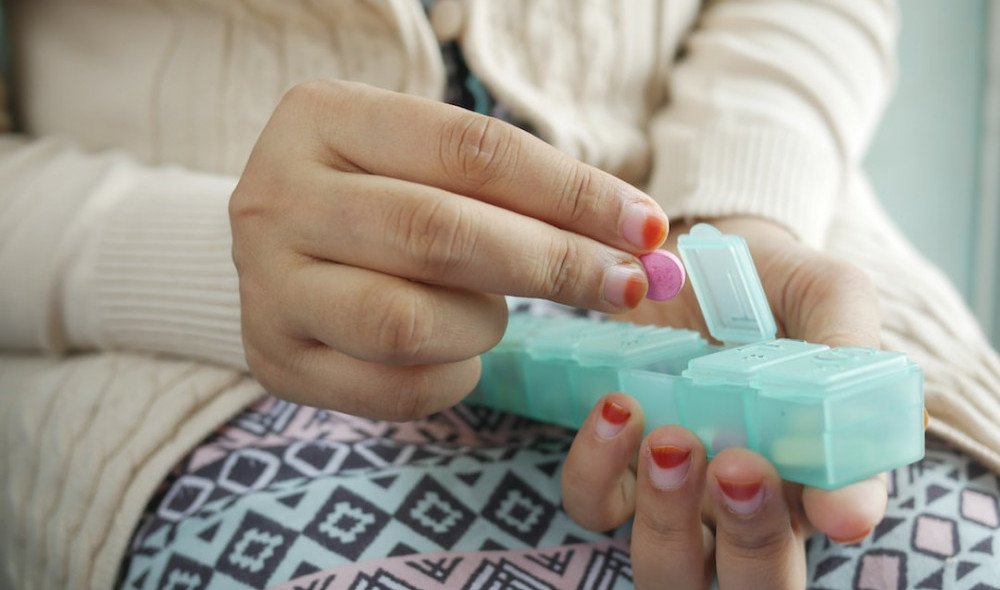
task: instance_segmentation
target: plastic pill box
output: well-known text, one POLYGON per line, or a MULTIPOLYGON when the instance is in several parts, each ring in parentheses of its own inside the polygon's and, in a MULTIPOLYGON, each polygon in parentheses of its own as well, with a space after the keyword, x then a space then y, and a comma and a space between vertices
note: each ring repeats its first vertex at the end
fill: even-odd
POLYGON ((740 236, 726 235, 703 223, 679 238, 679 249, 711 336, 723 345, 712 345, 695 331, 577 318, 554 318, 513 314, 501 343, 484 355, 481 381, 467 401, 574 428, 579 427, 599 398, 612 390, 631 394, 643 407, 647 430, 663 424, 680 424, 696 433, 710 457, 729 446, 742 446, 761 453, 775 465, 784 479, 822 488, 835 488, 920 459, 924 452, 922 371, 902 353, 862 348, 836 348, 789 339, 775 339, 777 327, 745 241, 740 236))

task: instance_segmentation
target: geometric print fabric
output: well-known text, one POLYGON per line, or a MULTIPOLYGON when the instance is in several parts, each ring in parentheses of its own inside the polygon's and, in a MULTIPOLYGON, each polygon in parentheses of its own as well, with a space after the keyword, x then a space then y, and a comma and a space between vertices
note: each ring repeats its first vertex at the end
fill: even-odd
POLYGON ((573 437, 568 431, 493 412, 460 407, 408 425, 390 425, 291 404, 269 396, 242 414, 188 457, 152 504, 133 540, 121 588, 175 586, 181 588, 264 588, 320 569, 393 555, 433 553, 447 550, 522 549, 584 541, 607 540, 608 536, 583 530, 559 509, 559 465, 573 437))
MULTIPOLYGON (((284 588, 368 588, 551 587, 631 588, 626 541, 580 529, 559 506, 559 468, 573 433, 493 411, 461 406, 408 425, 389 425, 293 404, 268 397, 246 411, 189 456, 154 501, 135 536, 120 587, 264 588, 287 582, 284 588)), ((890 472, 888 515, 864 542, 845 547, 817 537, 807 545, 810 590, 927 588, 1000 589, 1000 515, 997 477, 967 458, 929 440, 924 461, 890 472)))
POLYGON ((889 501, 886 516, 867 539, 856 545, 838 546, 819 538, 810 541, 807 551, 809 567, 809 589, 816 590, 850 588, 880 590, 924 589, 933 590, 951 589, 1000 590, 1000 512, 998 508, 998 477, 968 458, 929 439, 925 458, 920 462, 894 470, 889 475, 889 501))

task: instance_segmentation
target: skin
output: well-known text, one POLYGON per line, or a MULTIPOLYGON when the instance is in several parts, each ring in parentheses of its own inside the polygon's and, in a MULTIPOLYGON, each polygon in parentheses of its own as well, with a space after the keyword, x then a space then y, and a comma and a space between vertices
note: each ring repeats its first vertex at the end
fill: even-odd
POLYGON ((407 421, 454 405, 473 389, 480 375, 479 355, 497 343, 505 330, 508 311, 502 294, 533 296, 612 313, 625 311, 625 299, 641 300, 648 285, 636 255, 656 248, 667 234, 667 219, 653 199, 611 175, 577 161, 513 126, 448 105, 352 83, 320 82, 297 86, 284 97, 257 142, 230 202, 234 260, 240 277, 243 337, 249 369, 267 389, 294 401, 374 418, 407 421), (660 228, 648 243, 638 247, 624 238, 635 210, 660 228))
MULTIPOLYGON (((701 316, 689 287, 669 303, 636 305, 648 287, 636 257, 662 245, 667 233, 667 219, 653 199, 617 178, 578 161, 513 126, 440 103, 351 83, 317 82, 297 86, 282 99, 262 133, 230 202, 234 260, 239 274, 244 345, 250 370, 268 390, 296 402, 379 419, 411 420, 454 405, 473 389, 480 375, 479 355, 492 347, 505 332, 507 313, 503 294, 537 297, 625 316, 628 320, 698 328, 701 316)), ((637 587, 650 588, 669 578, 675 588, 703 588, 715 569, 723 588, 804 588, 803 539, 817 531, 845 540, 867 533, 885 512, 885 484, 877 479, 827 493, 782 483, 766 460, 745 450, 726 450, 708 465, 692 433, 676 427, 659 428, 641 442, 642 412, 632 399, 618 392, 608 397, 631 414, 619 432, 609 440, 596 434, 600 402, 577 436, 562 475, 566 510, 584 526, 603 531, 634 518, 632 557, 637 587), (671 492, 653 488, 648 477, 651 444, 689 448, 690 464, 683 485, 671 492), (748 518, 737 517, 722 507, 717 478, 761 482, 766 493, 762 509, 748 518)), ((877 305, 872 287, 855 268, 807 249, 780 227, 760 219, 713 220, 721 229, 747 237, 777 317, 786 335, 834 345, 877 346, 877 305)))

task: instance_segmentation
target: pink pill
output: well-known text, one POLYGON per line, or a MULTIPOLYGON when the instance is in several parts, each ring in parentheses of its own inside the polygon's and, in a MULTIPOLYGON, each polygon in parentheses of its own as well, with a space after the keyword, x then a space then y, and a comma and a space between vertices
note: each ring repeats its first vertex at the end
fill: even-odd
POLYGON ((663 250, 657 250, 638 257, 644 267, 648 277, 649 287, 646 297, 651 300, 660 301, 671 299, 679 293, 685 282, 686 274, 681 260, 673 253, 663 250))

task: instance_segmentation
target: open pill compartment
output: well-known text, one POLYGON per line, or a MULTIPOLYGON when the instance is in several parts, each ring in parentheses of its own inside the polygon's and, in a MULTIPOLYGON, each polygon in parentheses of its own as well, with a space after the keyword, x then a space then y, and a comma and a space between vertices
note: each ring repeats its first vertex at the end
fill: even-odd
POLYGON ((740 236, 726 235, 704 223, 679 238, 679 249, 711 336, 724 346, 711 345, 695 331, 580 319, 512 315, 507 333, 495 349, 483 355, 483 377, 469 401, 574 428, 583 423, 595 402, 608 391, 622 391, 634 397, 644 409, 647 429, 674 422, 694 431, 711 457, 728 446, 744 446, 767 456, 785 479, 823 488, 835 488, 920 459, 924 452, 922 371, 902 353, 860 348, 835 348, 789 339, 776 339, 776 324, 745 241, 740 236))

